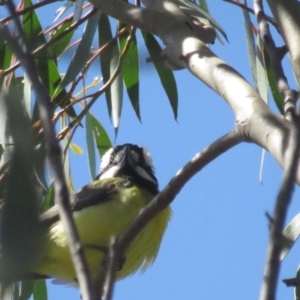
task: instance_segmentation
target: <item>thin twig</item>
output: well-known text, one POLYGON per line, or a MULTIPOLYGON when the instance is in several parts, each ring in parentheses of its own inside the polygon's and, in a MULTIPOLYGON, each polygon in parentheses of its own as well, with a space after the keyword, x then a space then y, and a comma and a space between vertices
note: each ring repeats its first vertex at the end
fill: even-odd
POLYGON ((108 259, 106 264, 105 265, 105 275, 101 295, 102 295, 101 299, 104 300, 111 300, 113 295, 113 290, 115 279, 116 272, 115 271, 117 268, 117 257, 119 257, 117 251, 118 251, 115 237, 112 237, 111 240, 109 249, 108 254, 108 259))
MULTIPOLYGON (((51 120, 52 117, 51 112, 50 98, 45 87, 41 81, 35 65, 31 55, 24 52, 16 39, 12 37, 10 33, 6 27, 0 24, 0 34, 6 41, 14 53, 20 61, 31 83, 36 95, 40 116, 42 122, 47 149, 48 158, 54 173, 55 199, 59 209, 60 218, 67 233, 71 254, 82 294, 82 298, 85 300, 90 300, 95 299, 93 291, 93 288, 83 250, 80 244, 78 235, 69 205, 69 193, 63 171, 61 149, 56 138, 55 130, 51 120)), ((23 46, 28 49, 28 43, 23 32, 19 32, 23 39, 23 46)), ((20 23, 17 17, 14 19, 16 24, 20 23)), ((19 29, 23 27, 16 25, 19 29)))
MULTIPOLYGON (((255 14, 253 9, 250 8, 246 5, 242 3, 238 2, 234 0, 224 0, 224 1, 237 6, 246 11, 250 13, 255 14)), ((267 21, 271 24, 278 30, 278 29, 275 19, 269 16, 266 16, 267 21)))
MULTIPOLYGON (((92 9, 94 10, 91 10, 87 13, 79 20, 71 25, 62 32, 55 37, 51 39, 46 43, 37 48, 31 52, 31 55, 35 55, 39 53, 47 48, 54 43, 62 38, 67 34, 74 30, 87 20, 90 17, 97 12, 97 9, 92 9)), ((6 69, 1 72, 1 77, 7 76, 7 75, 15 70, 21 66, 21 63, 18 61, 13 65, 6 69)), ((66 22, 70 20, 72 18, 72 14, 70 17, 66 18, 66 22)))
MULTIPOLYGON (((59 140, 63 138, 78 122, 80 122, 96 101, 111 85, 114 81, 120 72, 122 66, 122 62, 129 48, 132 38, 133 38, 131 33, 127 39, 126 43, 121 53, 120 54, 118 62, 116 67, 113 73, 109 79, 102 87, 98 92, 94 93, 92 98, 79 115, 72 121, 62 130, 59 132, 57 137, 59 140)), ((133 31, 133 26, 132 29, 133 31)))
MULTIPOLYGON (((32 11, 36 11, 39 8, 50 4, 57 1, 58 0, 46 0, 36 3, 29 7, 27 7, 21 10, 16 10, 15 12, 15 16, 18 16, 23 15, 27 13, 32 11)), ((15 17, 11 15, 8 16, 8 17, 1 19, 0 18, 0 23, 2 23, 4 24, 9 21, 13 19, 15 17)))

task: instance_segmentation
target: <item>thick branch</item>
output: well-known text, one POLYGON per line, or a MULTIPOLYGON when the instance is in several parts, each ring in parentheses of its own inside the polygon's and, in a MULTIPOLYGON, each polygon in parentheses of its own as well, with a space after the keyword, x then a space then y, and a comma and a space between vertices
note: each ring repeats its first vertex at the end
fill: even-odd
POLYGON ((294 189, 295 174, 296 174, 298 165, 300 144, 300 129, 299 122, 293 122, 289 138, 288 148, 285 159, 285 170, 280 190, 278 194, 273 216, 270 226, 270 241, 268 247, 263 286, 261 290, 260 300, 272 300, 276 299, 276 292, 278 279, 280 268, 280 256, 282 248, 282 233, 285 224, 287 212, 292 196, 294 189))
MULTIPOLYGON (((277 48, 271 34, 267 20, 263 8, 263 4, 262 0, 254 0, 254 11, 258 21, 259 33, 269 57, 271 66, 275 79, 277 83, 278 89, 284 100, 284 110, 285 116, 287 120, 291 121, 292 116, 295 112, 295 108, 296 100, 298 97, 297 93, 290 88, 287 81, 282 65, 283 53, 282 48, 277 48)), ((285 48, 287 52, 286 45, 285 48)))
MULTIPOLYGON (((270 152, 282 167, 284 166, 284 157, 287 149, 286 138, 289 130, 283 119, 272 112, 257 93, 239 73, 220 59, 204 44, 193 35, 186 25, 171 16, 155 11, 139 8, 119 0, 91 0, 92 3, 98 7, 105 13, 128 24, 133 25, 150 32, 160 37, 163 41, 172 57, 185 62, 187 67, 194 75, 219 94, 232 108, 236 116, 236 121, 237 127, 244 136, 246 140, 260 145, 270 152)), ((298 183, 300 183, 300 173, 298 169, 297 178, 298 183)))
POLYGON ((299 20, 300 12, 300 6, 298 1, 294 0, 268 0, 268 3, 271 9, 279 28, 281 34, 287 46, 292 59, 293 64, 292 64, 298 81, 298 85, 300 85, 300 31, 300 18, 299 20))

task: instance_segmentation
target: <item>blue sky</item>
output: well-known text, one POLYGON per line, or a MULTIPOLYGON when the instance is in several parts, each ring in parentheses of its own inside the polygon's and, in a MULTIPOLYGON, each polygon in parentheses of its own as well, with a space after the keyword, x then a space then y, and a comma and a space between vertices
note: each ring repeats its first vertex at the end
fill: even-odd
MULTIPOLYGON (((114 300, 129 299, 158 300, 173 299, 238 299, 251 300, 258 297, 262 281, 268 235, 268 222, 265 216, 266 212, 272 213, 275 198, 280 185, 282 171, 270 155, 266 154, 263 172, 263 184, 259 180, 259 173, 262 151, 257 145, 243 143, 224 154, 198 173, 184 188, 172 204, 173 214, 163 241, 159 255, 153 266, 143 274, 138 273, 117 283, 114 300)), ((196 154, 222 135, 234 128, 234 115, 226 103, 221 98, 186 71, 179 71, 175 73, 179 94, 178 121, 174 120, 170 106, 152 65, 144 63, 148 55, 145 49, 140 51, 140 59, 142 64, 140 89, 142 124, 136 118, 127 97, 124 98, 124 107, 119 132, 115 143, 120 144, 129 142, 148 147, 152 155, 160 187, 163 188, 177 171, 196 154)), ((223 46, 218 42, 211 47, 213 51, 242 74, 247 80, 252 81, 245 45, 242 13, 238 8, 219 0, 208 1, 211 13, 226 31, 230 42, 223 46)), ((72 155, 72 174, 77 190, 91 180, 89 173, 86 152, 84 155, 72 155)), ((80 299, 78 289, 63 285, 53 285, 50 280, 48 285, 49 299, 80 299)), ((294 276, 299 262, 299 246, 297 243, 284 262, 280 275, 280 279, 294 276)), ((114 132, 108 116, 104 98, 100 98, 92 112, 103 124, 108 131, 114 141, 114 132)), ((292 299, 293 291, 280 283, 278 299, 292 299)), ((298 187, 289 212, 289 220, 299 212, 299 205, 295 200, 300 198, 298 187)), ((84 129, 80 129, 74 141, 85 149, 84 129)), ((100 72, 95 71, 94 76, 99 76, 100 72)))
MULTIPOLYGON (((268 235, 268 223, 264 212, 272 213, 274 201, 280 185, 282 172, 271 156, 267 153, 263 170, 263 185, 259 180, 259 172, 262 150, 255 145, 245 143, 234 148, 207 166, 188 183, 172 204, 173 216, 169 225, 157 259, 153 266, 143 274, 138 273, 117 283, 114 299, 172 300, 187 299, 254 299, 258 297, 262 281, 268 235)), ((231 110, 221 98, 186 71, 175 72, 179 94, 179 109, 177 122, 174 120, 170 106, 152 65, 144 63, 148 53, 143 48, 140 52, 140 59, 143 67, 141 71, 141 103, 142 125, 136 118, 129 102, 125 96, 120 129, 115 144, 130 142, 148 147, 152 155, 160 187, 163 188, 177 171, 198 152, 222 135, 233 128, 235 119, 231 110)), ((252 83, 252 79, 246 52, 242 15, 239 9, 221 1, 214 0, 209 2, 211 12, 225 30, 230 42, 223 46, 217 42, 211 47, 214 52, 235 68, 252 83)), ((90 181, 86 155, 78 156, 73 155, 72 160, 72 173, 78 188, 90 181)), ((299 245, 296 245, 284 262, 280 278, 294 277, 299 259, 299 245)), ((49 284, 49 299, 79 299, 79 294, 76 289, 65 286, 59 286, 49 284)), ((104 99, 100 99, 93 112, 103 123, 114 141, 114 133, 108 117, 104 99)), ((279 299, 292 299, 294 291, 279 283, 279 299)), ((289 220, 300 210, 295 199, 289 212, 289 220)), ((78 144, 84 147, 83 136, 77 136, 78 144)), ((300 198, 298 188, 294 199, 300 198)))

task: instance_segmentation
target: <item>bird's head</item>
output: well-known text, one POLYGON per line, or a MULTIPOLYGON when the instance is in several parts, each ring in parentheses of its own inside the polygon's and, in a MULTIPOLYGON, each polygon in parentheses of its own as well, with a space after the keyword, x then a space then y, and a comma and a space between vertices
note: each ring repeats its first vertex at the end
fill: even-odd
POLYGON ((152 160, 151 156, 149 152, 146 148, 131 144, 125 144, 116 146, 110 149, 103 155, 101 164, 100 165, 100 173, 97 177, 97 179, 100 179, 116 177, 122 177, 129 178, 137 184, 146 189, 150 191, 154 194, 158 194, 158 182, 154 174, 154 168, 152 164, 152 160))

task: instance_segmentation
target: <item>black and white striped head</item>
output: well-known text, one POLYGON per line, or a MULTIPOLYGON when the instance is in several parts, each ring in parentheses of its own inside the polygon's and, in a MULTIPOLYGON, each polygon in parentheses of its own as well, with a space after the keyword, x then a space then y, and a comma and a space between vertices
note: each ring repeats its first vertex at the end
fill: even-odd
POLYGON ((154 174, 151 156, 149 152, 146 148, 131 144, 125 144, 123 145, 115 146, 107 151, 102 158, 102 161, 100 167, 100 173, 97 177, 97 179, 100 179, 116 177, 124 177, 129 178, 142 187, 150 191, 154 194, 158 194, 158 182, 154 174))

